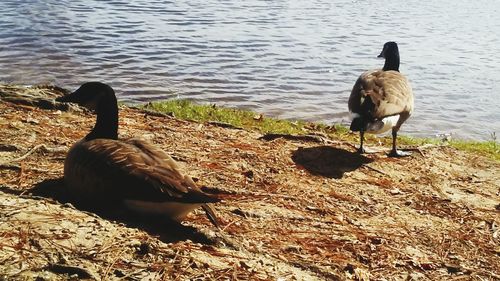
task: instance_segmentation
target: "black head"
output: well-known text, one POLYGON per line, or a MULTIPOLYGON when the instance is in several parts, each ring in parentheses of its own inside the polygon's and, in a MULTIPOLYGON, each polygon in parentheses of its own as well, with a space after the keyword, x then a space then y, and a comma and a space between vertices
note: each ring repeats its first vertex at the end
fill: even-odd
POLYGON ((378 57, 385 58, 399 56, 399 51, 398 46, 396 42, 391 41, 385 43, 382 51, 378 57))
POLYGON ((57 98, 56 101, 61 102, 70 102, 78 104, 91 110, 97 110, 97 106, 105 97, 112 98, 116 99, 114 90, 108 85, 100 82, 87 82, 82 85, 75 91, 70 94, 57 98))
POLYGON ((113 89, 109 86, 103 83, 97 82, 89 82, 82 85, 74 92, 70 94, 57 98, 56 101, 63 102, 71 102, 87 108, 96 112, 97 116, 96 124, 93 129, 85 138, 87 141, 99 138, 113 139, 117 139, 118 131, 118 109, 116 97, 113 89))

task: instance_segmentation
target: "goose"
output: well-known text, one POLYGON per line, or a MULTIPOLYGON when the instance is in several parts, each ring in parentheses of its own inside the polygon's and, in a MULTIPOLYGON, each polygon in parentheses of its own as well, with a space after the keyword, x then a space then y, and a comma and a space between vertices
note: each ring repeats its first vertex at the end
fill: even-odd
POLYGON ((82 85, 73 93, 57 98, 56 101, 75 103, 94 111, 97 116, 95 126, 86 136, 71 147, 64 162, 64 180, 66 189, 71 196, 83 202, 88 202, 96 205, 109 206, 116 203, 135 213, 163 215, 175 221, 181 222, 192 210, 200 207, 204 209, 210 221, 219 229, 219 224, 214 211, 209 204, 220 201, 216 196, 203 192, 190 177, 184 174, 178 165, 167 153, 150 143, 137 138, 123 139, 118 139, 118 106, 114 90, 108 85, 98 82, 89 82, 82 85))
POLYGON ((360 131, 360 146, 358 150, 359 154, 365 152, 363 147, 364 133, 368 133, 379 134, 392 129, 392 149, 388 156, 393 157, 400 157, 412 155, 408 152, 398 151, 396 147, 397 134, 401 126, 412 114, 414 107, 414 99, 411 86, 409 82, 405 76, 399 72, 400 59, 398 46, 396 42, 386 42, 383 47, 382 51, 378 57, 385 58, 385 63, 382 69, 372 70, 367 71, 360 75, 353 87, 348 102, 348 107, 352 117, 352 122, 350 126, 350 131, 360 131))

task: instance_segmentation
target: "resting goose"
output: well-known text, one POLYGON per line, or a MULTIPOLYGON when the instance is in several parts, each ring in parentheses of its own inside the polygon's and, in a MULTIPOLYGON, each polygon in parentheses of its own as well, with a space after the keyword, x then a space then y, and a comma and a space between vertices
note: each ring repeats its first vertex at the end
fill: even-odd
POLYGON ((411 87, 406 77, 399 72, 400 60, 398 46, 396 42, 386 42, 379 56, 385 58, 385 63, 383 69, 367 71, 358 78, 352 90, 348 103, 348 107, 353 117, 350 130, 360 132, 360 146, 358 150, 359 153, 364 153, 363 143, 365 132, 377 134, 385 132, 392 128, 392 149, 388 156, 395 157, 407 156, 411 153, 396 150, 396 144, 397 134, 402 124, 409 118, 413 111, 414 105, 414 100, 411 87))
POLYGON ((118 140, 118 109, 116 96, 112 88, 105 84, 97 82, 90 82, 84 84, 74 92, 68 95, 58 98, 58 102, 73 102, 95 111, 97 115, 97 120, 93 129, 85 137, 70 148, 64 164, 64 179, 66 187, 72 196, 84 202, 91 202, 97 205, 101 204, 108 205, 112 203, 118 203, 135 212, 147 214, 161 214, 179 222, 191 211, 201 206, 205 210, 210 221, 218 227, 218 221, 213 210, 209 204, 220 201, 214 196, 203 192, 193 181, 189 176, 184 175, 174 160, 162 150, 147 142, 136 138, 122 140, 118 140))

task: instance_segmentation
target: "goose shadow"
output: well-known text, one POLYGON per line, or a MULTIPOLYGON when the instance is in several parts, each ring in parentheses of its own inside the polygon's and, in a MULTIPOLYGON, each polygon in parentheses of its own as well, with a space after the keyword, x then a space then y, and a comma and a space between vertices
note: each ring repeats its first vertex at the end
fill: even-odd
POLYGON ((159 237, 160 240, 167 243, 190 240, 196 243, 200 243, 208 245, 213 245, 218 244, 217 237, 210 237, 206 234, 191 226, 186 226, 178 222, 159 215, 141 215, 128 211, 120 204, 108 204, 105 206, 97 206, 87 203, 79 202, 75 200, 65 192, 65 187, 63 178, 47 179, 34 185, 30 191, 31 195, 52 199, 62 204, 70 204, 79 210, 95 214, 104 219, 111 221, 116 221, 124 224, 128 227, 141 229, 153 236, 159 237))
POLYGON ((342 178, 345 172, 353 171, 365 164, 372 162, 373 160, 365 156, 342 149, 336 148, 329 146, 317 146, 319 147, 299 148, 293 152, 292 159, 297 165, 301 166, 313 175, 320 175, 325 177, 338 179, 342 178))

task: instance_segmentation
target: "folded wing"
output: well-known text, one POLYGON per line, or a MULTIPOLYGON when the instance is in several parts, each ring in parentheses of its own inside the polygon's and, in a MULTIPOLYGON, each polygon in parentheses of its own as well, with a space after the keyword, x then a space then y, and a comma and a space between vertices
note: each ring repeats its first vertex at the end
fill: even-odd
POLYGON ((153 202, 170 201, 188 203, 206 203, 219 201, 217 198, 201 191, 189 176, 184 175, 175 161, 163 151, 144 141, 137 139, 120 140, 104 139, 97 139, 76 144, 66 159, 75 164, 65 165, 69 171, 65 171, 65 175, 74 178, 72 186, 80 186, 79 190, 92 196, 100 195, 104 197, 140 200, 153 202))
POLYGON ((406 112, 411 114, 413 110, 413 96, 411 87, 404 75, 396 71, 389 71, 376 70, 363 73, 356 82, 351 93, 349 100, 349 111, 360 114, 368 114, 375 119, 381 119, 385 117, 406 112))

